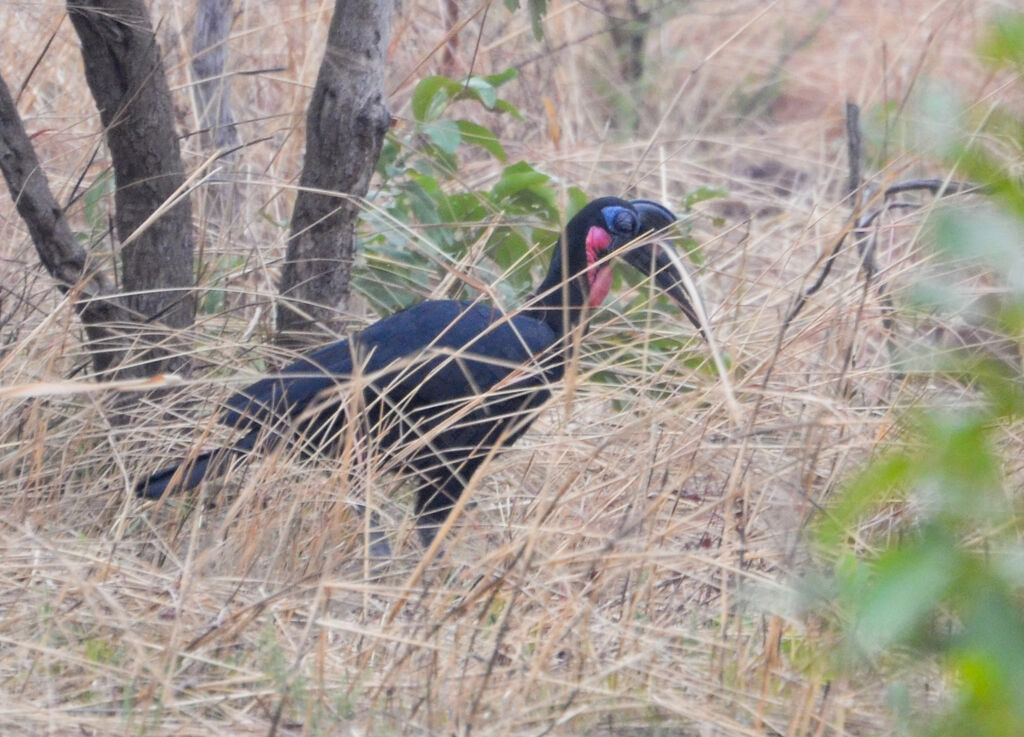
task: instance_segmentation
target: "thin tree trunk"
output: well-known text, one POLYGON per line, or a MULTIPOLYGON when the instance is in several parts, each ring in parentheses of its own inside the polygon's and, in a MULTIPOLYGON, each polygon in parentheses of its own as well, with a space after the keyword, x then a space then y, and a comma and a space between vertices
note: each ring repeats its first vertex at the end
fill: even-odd
POLYGON ((620 68, 624 81, 631 84, 641 80, 644 70, 644 46, 647 33, 650 29, 651 12, 647 10, 641 10, 636 0, 628 0, 623 9, 629 14, 624 18, 609 16, 610 35, 615 48, 620 68))
MULTIPOLYGON (((160 52, 146 7, 140 0, 68 0, 68 14, 81 42, 86 78, 105 127, 115 175, 115 226, 121 247, 123 300, 141 322, 159 321, 174 329, 191 325, 195 308, 192 222, 190 200, 183 192, 184 170, 174 125, 172 100, 160 52)), ((170 369, 179 366, 183 360, 171 356, 170 369)), ((154 372, 162 367, 155 361, 154 372)))
POLYGON ((224 151, 218 163, 229 171, 223 171, 205 187, 207 209, 203 224, 226 226, 225 221, 235 209, 234 205, 240 199, 234 173, 230 169, 235 156, 231 151, 240 144, 229 99, 230 78, 224 74, 231 20, 231 0, 199 0, 196 12, 191 65, 195 80, 193 88, 200 129, 200 137, 206 151, 224 151))
MULTIPOLYGON (((75 306, 84 324, 89 340, 93 364, 97 373, 103 373, 120 364, 130 339, 116 327, 131 324, 130 312, 112 295, 113 289, 104 274, 91 263, 87 252, 74 236, 60 206, 56 201, 4 80, 0 77, 0 167, 18 211, 27 226, 40 259, 63 293, 73 292, 75 306)), ((146 374, 144 367, 134 366, 118 373, 122 378, 146 374)))
POLYGON ((459 42, 459 34, 457 30, 459 19, 459 7, 458 0, 444 0, 443 11, 443 16, 446 38, 442 52, 441 63, 441 74, 452 78, 459 76, 457 68, 457 57, 459 42))
POLYGON ((198 115, 201 126, 201 136, 206 147, 212 150, 232 148, 238 145, 239 140, 229 100, 229 77, 225 77, 225 66, 231 21, 231 0, 199 0, 195 20, 195 30, 192 43, 192 67, 196 80, 194 88, 198 115))
POLYGON ((384 66, 395 0, 337 0, 328 35, 327 46, 307 113, 306 153, 280 287, 282 299, 277 320, 280 341, 291 344, 306 342, 304 336, 320 323, 335 332, 343 327, 337 308, 347 307, 351 270, 354 258, 354 231, 361 197, 365 197, 390 120, 383 91, 384 66))

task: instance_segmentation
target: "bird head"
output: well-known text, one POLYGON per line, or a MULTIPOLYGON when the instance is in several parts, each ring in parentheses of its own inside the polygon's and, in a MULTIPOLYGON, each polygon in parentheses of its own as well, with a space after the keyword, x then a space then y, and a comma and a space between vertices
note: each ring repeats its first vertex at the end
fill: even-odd
POLYGON ((613 256, 620 257, 635 268, 654 279, 655 284, 677 303, 682 311, 703 335, 703 327, 691 301, 687 284, 692 284, 679 257, 671 246, 655 236, 676 221, 674 214, 662 205, 648 200, 629 201, 614 197, 604 197, 588 203, 567 224, 563 241, 557 246, 548 275, 538 291, 538 301, 549 310, 547 321, 561 326, 562 316, 550 313, 568 310, 570 322, 576 322, 584 305, 595 308, 606 298, 612 283, 613 256))

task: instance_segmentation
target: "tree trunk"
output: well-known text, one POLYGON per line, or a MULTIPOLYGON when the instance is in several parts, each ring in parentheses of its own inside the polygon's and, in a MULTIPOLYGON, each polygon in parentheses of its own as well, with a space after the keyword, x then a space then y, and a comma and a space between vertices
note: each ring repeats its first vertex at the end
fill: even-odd
MULTIPOLYGON (((41 261, 63 293, 74 292, 74 304, 86 328, 94 367, 97 373, 106 372, 120 363, 129 342, 128 336, 118 332, 117 324, 131 323, 130 313, 113 297, 110 282, 89 261, 89 255, 73 234, 61 208, 53 196, 46 177, 24 128, 5 81, 0 77, 0 167, 20 215, 26 224, 41 261)), ((146 371, 139 366, 117 373, 121 377, 142 376, 146 371)))
POLYGON ((230 77, 225 76, 225 64, 231 21, 231 0, 199 0, 196 11, 191 66, 195 80, 193 91, 200 129, 200 137, 205 150, 209 152, 222 151, 218 164, 222 170, 203 189, 206 207, 203 219, 203 226, 227 227, 240 199, 235 174, 232 167, 235 157, 233 152, 240 144, 229 99, 230 77))
POLYGON ((293 216, 292 227, 280 285, 281 300, 277 323, 280 342, 301 345, 318 323, 334 332, 344 327, 337 310, 347 305, 354 252, 354 230, 361 198, 365 196, 390 122, 383 89, 385 55, 389 40, 394 0, 337 0, 328 35, 327 46, 307 113, 306 154, 293 216))
POLYGON ((457 58, 459 43, 459 33, 458 29, 459 19, 459 7, 458 0, 444 0, 443 11, 443 16, 445 31, 445 40, 441 60, 441 74, 453 78, 461 75, 459 71, 457 58))
MULTIPOLYGON (((68 0, 68 14, 81 42, 86 78, 105 127, 115 175, 116 232, 121 242, 123 300, 141 322, 160 321, 173 329, 190 326, 194 316, 194 282, 193 241, 190 200, 183 192, 184 170, 174 126, 172 101, 158 45, 146 7, 140 0, 68 0)), ((181 359, 171 359, 169 368, 181 366, 181 359)), ((159 361, 152 371, 160 370, 159 361)))
POLYGON ((194 91, 198 116, 201 127, 201 137, 206 148, 212 150, 234 148, 239 142, 229 99, 229 78, 225 76, 225 64, 231 21, 230 12, 232 0, 198 0, 192 46, 193 57, 191 63, 196 80, 194 91))
POLYGON ((642 78, 644 70, 644 46, 647 33, 650 29, 651 11, 641 10, 636 0, 629 0, 623 9, 628 15, 624 19, 609 15, 609 27, 611 37, 624 81, 631 84, 637 82, 642 78))

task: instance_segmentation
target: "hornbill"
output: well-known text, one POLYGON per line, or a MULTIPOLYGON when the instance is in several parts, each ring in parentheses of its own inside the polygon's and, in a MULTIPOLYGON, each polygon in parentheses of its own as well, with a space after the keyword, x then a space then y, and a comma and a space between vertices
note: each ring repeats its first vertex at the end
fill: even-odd
POLYGON ((590 202, 568 222, 553 254, 548 274, 525 307, 508 315, 479 301, 428 300, 377 322, 350 337, 316 351, 231 396, 219 421, 243 433, 235 444, 186 459, 139 482, 135 492, 149 498, 198 486, 204 477, 223 474, 238 459, 288 443, 304 455, 340 453, 348 436, 359 454, 380 450, 394 466, 411 471, 418 487, 415 503, 418 532, 427 545, 479 466, 495 451, 514 442, 525 432, 551 394, 551 386, 561 379, 575 343, 571 333, 607 295, 612 281, 611 255, 621 256, 639 271, 649 275, 678 305, 703 336, 705 328, 687 293, 680 259, 652 237, 676 220, 670 211, 656 202, 605 197, 590 202))

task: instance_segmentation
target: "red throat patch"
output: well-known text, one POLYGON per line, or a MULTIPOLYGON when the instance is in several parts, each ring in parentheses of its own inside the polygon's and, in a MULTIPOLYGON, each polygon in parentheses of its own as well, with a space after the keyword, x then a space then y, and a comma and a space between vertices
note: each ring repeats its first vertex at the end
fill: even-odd
POLYGON ((608 262, 594 265, 604 257, 612 240, 610 234, 602 228, 593 225, 588 232, 586 240, 586 251, 588 267, 587 276, 590 288, 589 305, 593 308, 599 306, 608 294, 612 281, 612 268, 608 262))

